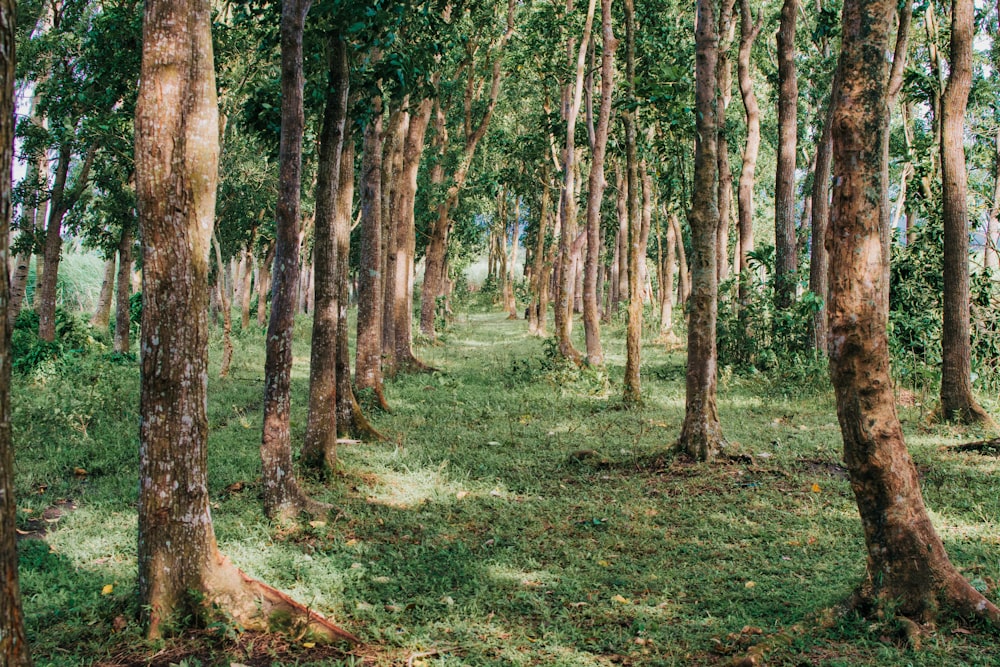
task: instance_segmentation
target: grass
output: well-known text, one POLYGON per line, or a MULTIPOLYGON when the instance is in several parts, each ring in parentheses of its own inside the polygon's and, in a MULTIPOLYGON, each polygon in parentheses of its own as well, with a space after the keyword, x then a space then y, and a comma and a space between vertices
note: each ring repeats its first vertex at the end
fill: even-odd
MULTIPOLYGON (((646 343, 643 370, 644 408, 625 411, 619 397, 624 361, 623 333, 617 323, 604 330, 607 371, 576 370, 554 363, 544 341, 527 336, 525 324, 492 312, 462 315, 436 346, 420 346, 417 354, 440 371, 399 377, 386 384, 392 413, 372 416, 388 442, 342 446, 342 473, 325 485, 306 479, 309 491, 339 508, 324 521, 281 530, 261 517, 258 452, 263 359, 261 331, 240 332, 230 378, 217 380, 219 342, 213 339, 210 389, 210 482, 219 547, 241 567, 336 619, 367 643, 350 654, 344 647, 306 649, 301 641, 244 634, 224 624, 154 645, 142 641, 136 622, 137 366, 94 354, 53 373, 17 381, 14 394, 19 519, 22 589, 36 665, 343 665, 528 665, 722 665, 760 641, 773 647, 767 662, 777 665, 988 665, 1000 663, 1000 649, 993 638, 952 620, 933 631, 916 652, 901 641, 894 623, 845 616, 826 621, 825 611, 845 599, 864 574, 864 547, 856 508, 840 459, 840 440, 831 392, 723 374, 719 412, 731 446, 728 460, 710 465, 692 464, 669 454, 683 417, 683 355, 646 343)), ((1000 497, 996 492, 997 458, 947 452, 941 446, 973 439, 976 433, 926 424, 916 407, 903 410, 904 425, 934 519, 954 560, 974 584, 991 591, 1000 576, 1000 497)), ((297 324, 291 431, 298 442, 304 430, 309 326, 297 324)))

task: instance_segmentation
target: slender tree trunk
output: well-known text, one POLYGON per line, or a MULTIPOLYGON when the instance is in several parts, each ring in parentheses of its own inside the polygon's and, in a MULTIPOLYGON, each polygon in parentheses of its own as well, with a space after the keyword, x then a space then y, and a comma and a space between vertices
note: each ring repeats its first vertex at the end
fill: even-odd
POLYGON ((795 299, 797 260, 795 217, 795 169, 796 159, 798 90, 795 63, 795 40, 797 0, 783 0, 779 24, 777 53, 779 86, 778 111, 778 130, 779 140, 775 188, 775 264, 774 279, 776 306, 780 311, 789 308, 795 299))
POLYGON ((1000 268, 1000 250, 998 244, 998 234, 1000 234, 1000 129, 998 129, 995 139, 994 166, 994 187, 992 200, 987 222, 983 265, 989 272, 996 273, 1000 268))
POLYGON ((43 340, 51 342, 55 336, 55 315, 57 303, 57 291, 58 269, 61 257, 62 237, 61 239, 62 223, 66 215, 79 199, 87 183, 94 158, 96 149, 92 147, 87 153, 73 186, 69 187, 67 181, 72 155, 71 143, 64 141, 60 148, 45 234, 44 257, 44 270, 40 282, 40 288, 36 300, 36 310, 39 316, 39 337, 43 340))
POLYGON ((583 293, 584 301, 583 322, 584 320, 587 361, 592 366, 603 365, 604 357, 600 339, 600 315, 598 307, 599 297, 597 286, 600 268, 600 211, 607 183, 605 178, 604 165, 610 122, 615 72, 613 58, 618 42, 613 33, 611 0, 601 0, 602 49, 601 62, 601 96, 589 177, 586 226, 587 248, 583 293))
POLYGON ((247 243, 244 253, 244 269, 242 275, 241 298, 241 331, 245 331, 249 328, 250 318, 250 309, 253 292, 252 286, 253 274, 253 236, 247 243))
POLYGON ((728 279, 729 271, 728 249, 733 195, 733 176, 729 156, 728 138, 726 130, 726 114, 732 98, 732 63, 728 55, 734 38, 735 25, 733 18, 735 0, 723 0, 720 7, 719 24, 720 44, 717 64, 718 76, 718 128, 719 202, 720 220, 717 245, 718 253, 717 267, 719 284, 728 279))
POLYGON ((232 332, 232 311, 228 292, 225 287, 225 275, 222 269, 223 263, 220 243, 213 229, 212 244, 214 248, 217 266, 216 279, 216 292, 223 315, 223 338, 222 345, 223 349, 220 367, 219 378, 227 378, 230 369, 233 355, 232 332))
POLYGON ((394 275, 393 308, 396 370, 422 370, 428 367, 417 359, 412 350, 412 327, 415 251, 415 200, 419 167, 425 144, 426 133, 434 106, 433 98, 425 98, 417 106, 408 126, 403 148, 403 166, 398 187, 400 204, 396 238, 396 259, 394 275))
MULTIPOLYGON (((0 663, 7 667, 29 667, 32 663, 26 638, 18 577, 18 559, 16 541, 16 502, 14 496, 14 454, 11 425, 11 328, 7 316, 0 319, 0 663)), ((0 168, 5 176, 0 181, 0 263, 4 268, 4 275, 0 283, 0 312, 5 312, 10 302, 10 288, 6 270, 9 254, 9 235, 11 215, 11 173, 14 142, 15 21, 16 7, 13 0, 0 0, 0 83, 0 168)))
MULTIPOLYGON (((11 294, 7 312, 9 322, 13 325, 20 311, 26 294, 31 258, 35 250, 34 236, 36 231, 47 220, 48 198, 41 199, 41 191, 48 190, 49 170, 48 157, 44 152, 29 163, 26 178, 31 183, 35 184, 35 192, 30 205, 22 217, 20 228, 22 234, 26 234, 32 240, 16 258, 14 271, 11 277, 11 294)), ((36 83, 30 119, 31 123, 42 130, 47 128, 46 119, 38 114, 40 99, 38 88, 40 81, 36 83)), ((40 276, 41 261, 37 262, 36 281, 40 276)))
POLYGON ((812 210, 810 272, 809 288, 811 292, 823 300, 822 307, 813 314, 812 325, 812 343, 815 351, 825 352, 827 347, 829 282, 828 278, 829 258, 826 246, 826 238, 829 220, 829 195, 833 153, 832 148, 832 109, 836 94, 837 83, 835 79, 831 86, 831 92, 821 137, 817 150, 811 202, 812 210))
POLYGON ((384 397, 381 364, 382 343, 381 338, 382 291, 380 268, 381 246, 381 188, 383 127, 381 98, 377 96, 373 99, 373 114, 365 129, 361 173, 361 203, 362 219, 361 254, 359 274, 357 333, 355 371, 355 384, 359 390, 365 389, 372 390, 381 409, 388 410, 388 404, 384 397))
POLYGON ((643 304, 640 290, 641 218, 640 202, 641 198, 641 189, 639 173, 640 166, 637 151, 637 135, 635 101, 635 33, 634 0, 624 0, 626 31, 626 81, 628 88, 628 98, 631 108, 623 113, 626 159, 628 219, 628 250, 627 255, 629 300, 626 330, 626 357, 623 398, 626 405, 635 406, 641 403, 640 365, 642 317, 643 304))
POLYGON ((533 300, 529 307, 529 332, 535 335, 544 337, 547 333, 546 329, 548 288, 551 271, 551 263, 547 260, 550 253, 546 243, 546 238, 548 234, 551 215, 551 169, 547 160, 542 165, 542 189, 539 206, 539 224, 536 236, 531 275, 531 291, 533 295, 533 300))
POLYGON ((718 190, 716 60, 719 41, 713 0, 697 0, 696 57, 696 98, 697 136, 695 150, 695 176, 690 223, 692 235, 691 298, 688 333, 688 356, 686 380, 686 410, 678 447, 697 460, 706 461, 714 459, 726 444, 717 414, 717 364, 716 331, 718 289, 716 264, 718 257, 716 246, 719 221, 718 190))
POLYGON ((401 196, 404 155, 404 146, 410 120, 407 97, 392 113, 389 133, 390 141, 387 150, 389 159, 385 160, 383 178, 382 245, 384 264, 382 273, 383 285, 382 312, 382 367, 385 374, 392 375, 396 372, 395 319, 394 315, 398 245, 397 236, 401 214, 401 196))
POLYGON ((678 304, 682 305, 686 304, 691 293, 691 273, 688 262, 679 218, 675 213, 671 213, 669 217, 670 224, 674 228, 677 241, 678 269, 678 304))
POLYGON ((674 225, 668 223, 666 231, 666 251, 659 266, 659 282, 660 292, 659 296, 660 308, 660 340, 668 344, 675 343, 677 338, 673 331, 673 303, 674 281, 674 270, 676 259, 677 238, 674 225))
POLYGON ((271 268, 274 262, 275 247, 272 242, 259 265, 257 285, 258 302, 256 315, 257 319, 257 323, 259 327, 264 327, 267 322, 267 302, 270 291, 271 275, 271 268))
POLYGON ((102 284, 94 314, 90 320, 90 325, 99 330, 105 330, 109 327, 112 299, 114 293, 116 261, 114 254, 112 257, 105 261, 102 284))
POLYGON ((121 233, 118 250, 118 264, 116 310, 116 317, 114 341, 114 352, 125 355, 130 354, 131 304, 131 282, 133 243, 133 231, 130 225, 125 224, 121 233))
POLYGON ((340 287, 338 282, 336 222, 342 151, 344 141, 348 100, 348 67, 346 43, 338 33, 328 37, 330 56, 326 102, 320 138, 315 210, 314 255, 316 278, 315 306, 313 313, 309 384, 309 407, 301 459, 305 466, 332 472, 337 464, 336 386, 337 339, 340 287))
POLYGON ((749 301, 749 275, 744 274, 747 270, 747 256, 754 248, 753 225, 754 202, 753 197, 756 165, 761 141, 760 124, 760 110, 753 87, 750 60, 753 44, 760 32, 763 21, 763 12, 759 12, 756 21, 753 19, 749 0, 740 0, 741 14, 741 35, 738 56, 738 80, 746 117, 747 137, 743 152, 738 191, 739 238, 736 256, 736 272, 740 275, 739 300, 742 305, 749 301))
POLYGON ((972 45, 974 33, 974 0, 953 0, 952 5, 950 73, 942 102, 941 135, 942 192, 944 232, 944 311, 942 335, 941 415, 946 420, 954 420, 967 423, 992 421, 974 397, 971 381, 970 299, 968 180, 963 142, 964 120, 972 78, 972 45))
POLYGON ((505 276, 506 304, 506 309, 508 313, 508 319, 518 319, 519 315, 513 286, 515 266, 517 261, 518 247, 520 232, 520 199, 516 196, 514 204, 514 210, 512 242, 509 255, 505 257, 506 269, 505 276))
MULTIPOLYGON (((574 39, 570 38, 567 45, 567 54, 575 73, 575 83, 568 87, 565 95, 565 116, 567 124, 563 171, 564 180, 560 205, 561 230, 559 246, 559 286, 555 305, 556 334, 560 355, 579 363, 581 357, 572 344, 570 337, 573 312, 573 244, 577 234, 576 159, 575 136, 577 121, 581 104, 585 70, 587 43, 590 38, 596 2, 589 0, 584 29, 578 50, 574 53, 574 39)), ((572 11, 572 0, 567 1, 567 12, 572 11)))
POLYGON ((897 4, 891 0, 845 0, 838 93, 835 99, 833 130, 834 164, 833 213, 828 237, 830 253, 830 365, 844 445, 844 455, 862 521, 868 553, 867 578, 860 591, 861 600, 891 607, 900 615, 924 622, 949 609, 964 616, 986 618, 995 625, 1000 623, 1000 610, 970 586, 951 564, 924 506, 915 465, 908 454, 897 415, 889 369, 887 331, 888 306, 885 287, 889 258, 881 239, 888 225, 886 150, 888 144, 887 61, 870 55, 887 52, 897 4))
POLYGON ((327 508, 307 498, 299 487, 292 464, 290 422, 292 342, 299 268, 299 231, 302 141, 304 122, 303 99, 302 40, 305 17, 311 0, 288 0, 282 5, 281 34, 281 84, 282 92, 281 131, 279 144, 280 184, 276 215, 276 245, 272 284, 272 306, 266 339, 264 414, 261 448, 265 511, 268 516, 283 521, 292 519, 303 511, 322 512, 327 508))

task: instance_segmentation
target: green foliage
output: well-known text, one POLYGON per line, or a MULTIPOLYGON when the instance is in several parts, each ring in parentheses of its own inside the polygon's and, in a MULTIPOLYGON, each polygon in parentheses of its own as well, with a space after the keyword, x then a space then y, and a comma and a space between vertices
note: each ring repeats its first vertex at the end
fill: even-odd
POLYGON ((56 309, 55 340, 50 342, 39 339, 37 335, 38 323, 38 314, 34 311, 22 311, 16 320, 11 339, 13 372, 32 376, 37 378, 55 372, 59 364, 68 364, 89 349, 100 346, 93 337, 91 329, 80 316, 72 314, 61 308, 56 309))

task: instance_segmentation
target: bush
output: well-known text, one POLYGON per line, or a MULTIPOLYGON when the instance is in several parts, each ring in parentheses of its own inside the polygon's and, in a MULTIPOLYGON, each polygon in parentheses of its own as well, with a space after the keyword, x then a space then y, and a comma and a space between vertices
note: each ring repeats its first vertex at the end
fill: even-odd
POLYGON ((35 311, 21 311, 15 323, 11 339, 13 371, 23 375, 32 374, 44 369, 54 371, 54 364, 62 359, 78 357, 86 351, 100 345, 93 337, 91 327, 78 316, 59 308, 56 312, 55 333, 55 341, 42 341, 37 334, 39 318, 35 311))

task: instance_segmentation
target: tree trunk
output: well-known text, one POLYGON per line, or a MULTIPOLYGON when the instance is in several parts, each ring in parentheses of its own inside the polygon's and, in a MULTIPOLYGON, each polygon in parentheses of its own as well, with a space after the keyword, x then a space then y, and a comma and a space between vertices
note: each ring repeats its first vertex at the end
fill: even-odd
POLYGON ((412 327, 415 251, 415 200, 419 167, 424 148, 426 133, 434 106, 432 98, 425 98, 417 106, 408 126, 403 149, 403 165, 398 186, 400 204, 396 238, 396 258, 394 275, 393 303, 395 362, 395 370, 422 370, 428 367, 417 359, 412 350, 412 327))
POLYGON ((327 508, 308 499, 299 487, 292 465, 290 423, 290 387, 292 360, 292 343, 299 269, 299 231, 302 141, 304 122, 303 99, 302 41, 304 22, 311 0, 287 0, 282 6, 281 29, 281 130, 279 144, 280 183, 276 214, 276 245, 272 284, 272 306, 266 339, 264 414, 261 448, 265 512, 269 517, 283 521, 290 520, 304 511, 321 512, 327 508))
MULTIPOLYGON (((16 321, 26 294, 31 258, 36 249, 34 238, 36 231, 47 220, 48 198, 41 199, 40 192, 48 189, 48 179, 49 169, 48 156, 43 152, 29 163, 26 176, 27 180, 35 185, 35 194, 29 207, 25 210, 20 227, 22 234, 27 234, 31 241, 22 253, 16 257, 15 268, 11 277, 11 289, 7 315, 12 326, 16 321)), ((36 83, 30 119, 31 123, 43 130, 47 128, 46 119, 38 114, 40 98, 38 87, 40 81, 36 83)), ((36 272, 36 281, 41 276, 40 254, 36 272)))
POLYGON ((249 328, 250 318, 250 308, 253 292, 252 286, 254 257, 253 256, 253 235, 245 247, 244 262, 244 268, 242 276, 241 299, 241 331, 245 331, 249 328))
POLYGON ((732 98, 732 63, 728 55, 734 38, 735 25, 733 18, 735 0, 723 0, 720 7, 719 24, 720 43, 717 62, 718 80, 718 143, 719 183, 719 204, 720 220, 717 245, 718 253, 717 267, 719 284, 726 280, 729 274, 728 248, 733 194, 733 176, 729 156, 728 139, 726 129, 726 114, 732 98))
POLYGON ((718 289, 716 264, 718 256, 716 246, 719 221, 718 192, 716 65, 718 38, 713 0, 697 0, 696 57, 696 100, 697 136, 695 148, 695 174, 690 223, 692 236, 691 283, 685 417, 677 447, 697 460, 708 461, 716 457, 726 444, 717 414, 717 364, 716 331, 718 289))
POLYGON ((601 96, 589 177, 586 224, 587 246, 583 295, 584 299, 583 319, 584 323, 587 360, 590 365, 595 366, 604 364, 604 357, 600 339, 600 315, 598 306, 599 296, 597 288, 601 248, 600 239, 601 207, 607 182, 605 178, 604 165, 610 122, 615 72, 613 58, 618 42, 613 33, 611 0, 601 0, 602 49, 601 62, 601 96))
POLYGON ((133 246, 133 229, 126 223, 121 232, 118 250, 118 264, 114 348, 115 352, 125 355, 130 354, 131 304, 131 281, 133 246))
POLYGON ((381 247, 381 188, 383 127, 381 98, 377 96, 372 99, 373 115, 364 129, 363 151, 361 173, 361 209, 362 213, 361 246, 359 273, 355 384, 359 390, 372 390, 379 406, 388 411, 388 404, 384 396, 381 366, 382 343, 381 338, 382 291, 380 269, 381 247))
POLYGON ((754 92, 750 66, 750 58, 753 44, 760 32, 763 21, 763 11, 759 12, 756 21, 753 19, 749 0, 741 0, 741 36, 738 54, 738 77, 741 96, 745 109, 747 132, 746 142, 744 147, 738 189, 739 242, 736 257, 736 272, 740 275, 739 300, 742 305, 749 300, 749 275, 743 275, 747 268, 747 256, 754 248, 753 225, 753 215, 754 209, 753 194, 756 166, 761 139, 760 126, 760 109, 754 92))
POLYGON ((791 307, 795 297, 797 260, 795 217, 795 175, 797 132, 797 113, 798 93, 795 63, 795 39, 797 0, 784 0, 780 16, 777 53, 779 86, 778 109, 778 133, 779 139, 775 187, 775 259, 774 282, 776 306, 780 311, 791 307))
POLYGON ((626 81, 628 88, 627 98, 630 108, 623 113, 625 137, 628 218, 627 253, 628 282, 629 303, 626 330, 626 356, 623 399, 626 405, 635 406, 641 403, 640 364, 643 305, 640 282, 641 229, 642 225, 640 203, 641 198, 640 167, 637 151, 637 137, 635 97, 635 33, 634 0, 624 0, 626 32, 626 81))
POLYGON ((218 552, 210 515, 207 476, 207 347, 208 253, 214 213, 219 149, 217 108, 210 28, 210 6, 202 0, 150 0, 145 3, 142 73, 136 113, 136 186, 143 251, 143 309, 140 412, 139 607, 150 638, 162 637, 167 625, 205 619, 217 605, 229 620, 249 629, 266 629, 273 613, 289 615, 325 637, 349 638, 349 634, 272 588, 247 577, 218 552))
POLYGON ((395 327, 396 321, 394 317, 398 244, 397 238, 401 213, 401 195, 404 154, 404 146, 410 120, 407 97, 391 114, 390 129, 388 133, 390 140, 387 150, 389 159, 384 161, 382 228, 383 269, 381 274, 383 283, 382 312, 382 367, 385 374, 393 375, 396 369, 395 348, 395 327))
POLYGON ((1000 246, 998 246, 998 234, 1000 234, 1000 129, 999 127, 995 138, 994 161, 994 186, 991 204, 987 222, 984 247, 984 257, 983 262, 984 268, 993 273, 1000 269, 1000 246))
POLYGON ((105 261, 102 284, 94 314, 90 320, 90 325, 95 328, 102 331, 106 330, 109 326, 111 309, 112 298, 114 293, 116 260, 114 254, 112 257, 105 261))
POLYGON ((868 553, 867 576, 858 598, 893 608, 900 615, 924 622, 949 609, 969 617, 981 617, 1000 624, 1000 611, 970 586, 951 564, 924 506, 915 466, 906 449, 896 411, 890 374, 887 333, 888 303, 885 286, 889 256, 881 239, 888 226, 886 151, 888 143, 887 60, 871 54, 887 54, 897 6, 893 0, 845 0, 843 14, 842 42, 833 125, 834 167, 833 209, 828 238, 830 254, 830 367, 844 443, 844 455, 862 521, 868 553))
POLYGON ((230 369, 233 355, 232 332, 232 311, 228 292, 225 286, 225 274, 222 269, 223 263, 220 243, 213 229, 212 240, 217 264, 216 279, 216 292, 223 315, 223 329, 222 354, 219 377, 226 378, 230 369))
MULTIPOLYGON (((7 667, 29 667, 32 663, 26 638, 18 577, 18 559, 16 541, 16 503, 14 495, 14 454, 11 425, 11 327, 7 317, 1 317, 0 322, 0 663, 7 667)), ((4 279, 0 280, 0 312, 4 312, 9 306, 11 294, 6 270, 9 253, 9 234, 11 214, 11 173, 14 142, 15 21, 16 7, 13 0, 0 0, 0 99, 0 168, 6 176, 0 180, 0 262, 4 268, 4 279)))
POLYGON ((73 186, 68 188, 67 180, 72 156, 71 144, 65 140, 60 147, 45 233, 44 258, 44 271, 41 278, 35 307, 39 317, 39 337, 43 340, 51 342, 55 336, 55 317, 57 302, 57 283, 62 244, 61 227, 64 217, 79 199, 86 185, 95 153, 95 148, 89 149, 73 186))
POLYGON ((691 293, 691 272, 689 266, 679 217, 675 214, 671 214, 669 218, 671 224, 674 228, 677 241, 678 267, 678 298, 677 303, 680 305, 686 305, 691 293))
POLYGON ((825 352, 827 345, 827 326, 829 279, 828 281, 829 258, 825 244, 829 221, 829 203, 830 177, 832 166, 832 108, 836 95, 837 83, 835 78, 831 86, 831 91, 821 137, 817 149, 811 201, 812 210, 810 272, 809 288, 812 293, 821 298, 823 302, 821 308, 813 314, 812 325, 812 341, 813 349, 820 352, 825 352))
POLYGON ((515 195, 512 241, 509 255, 505 257, 506 270, 505 275, 505 298, 506 302, 505 306, 508 313, 508 319, 518 319, 519 315, 514 290, 514 275, 517 259, 520 230, 520 198, 515 195))
MULTIPOLYGON (((574 54, 574 39, 570 37, 567 44, 568 59, 575 72, 575 83, 567 86, 564 96, 566 104, 564 110, 567 126, 563 170, 564 179, 560 205, 561 230, 559 246, 559 284, 555 306, 556 336, 560 355, 579 364, 580 356, 572 344, 570 337, 573 314, 573 243, 577 235, 576 160, 575 135, 578 116, 582 100, 582 92, 585 74, 587 43, 590 38, 596 4, 595 0, 590 0, 579 48, 574 54)), ((572 11, 572 0, 567 1, 567 12, 572 11)))
POLYGON ((259 266, 257 285, 258 302, 256 315, 257 319, 257 323, 259 327, 264 327, 267 322, 267 303, 270 292, 271 274, 271 268, 274 262, 275 248, 274 244, 270 243, 264 257, 259 266))
MULTIPOLYGON (((658 271, 660 314, 660 340, 667 344, 674 344, 677 340, 672 327, 673 315, 674 269, 676 261, 677 238, 674 226, 668 222, 666 233, 666 251, 658 267, 658 271)), ((658 239, 660 235, 658 227, 658 239)))
POLYGON ((941 390, 941 415, 944 419, 968 423, 993 421, 974 397, 971 380, 970 297, 968 185, 963 141, 964 121, 972 78, 972 45, 975 33, 973 0, 953 0, 952 5, 950 73, 942 101, 941 134, 941 154, 944 243, 944 273, 941 390))
POLYGON ((315 305, 313 315, 310 361, 308 417, 301 458, 304 465, 331 473, 337 466, 336 373, 340 285, 338 281, 336 222, 342 151, 345 135, 349 82, 346 44, 338 33, 328 37, 330 53, 326 103, 321 130, 315 206, 314 257, 316 277, 315 305))
POLYGON ((533 298, 529 308, 529 333, 544 337, 547 333, 546 321, 547 317, 548 287, 551 271, 551 263, 547 261, 550 252, 545 240, 549 232, 549 222, 551 215, 551 191, 550 184, 551 180, 549 163, 546 159, 542 166, 542 189, 539 206, 539 217, 538 230, 536 236, 531 275, 531 291, 533 298))

